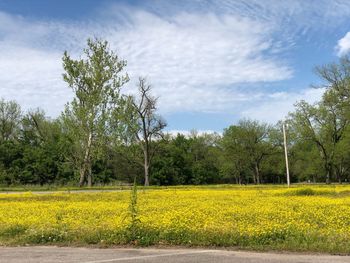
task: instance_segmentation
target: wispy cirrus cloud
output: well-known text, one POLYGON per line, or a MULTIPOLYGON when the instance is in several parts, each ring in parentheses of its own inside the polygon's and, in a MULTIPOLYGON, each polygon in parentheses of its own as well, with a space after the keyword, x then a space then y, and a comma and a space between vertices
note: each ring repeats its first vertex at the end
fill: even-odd
POLYGON ((245 110, 242 110, 241 115, 242 118, 250 118, 272 123, 276 123, 277 121, 282 120, 293 110, 294 104, 298 101, 304 100, 307 102, 312 104, 320 100, 325 90, 326 89, 320 88, 307 88, 299 91, 287 92, 278 92, 270 93, 262 95, 259 99, 255 101, 255 107, 249 107, 245 110))
MULTIPOLYGON (((284 91, 283 96, 277 99, 266 89, 250 88, 251 83, 255 87, 261 83, 273 83, 293 78, 294 70, 286 56, 295 45, 298 34, 305 35, 314 27, 327 24, 334 25, 350 15, 350 5, 343 1, 291 1, 287 2, 273 1, 207 1, 179 1, 174 2, 154 1, 144 2, 143 6, 133 7, 114 5, 101 8, 93 18, 76 21, 70 21, 30 18, 0 12, 0 96, 17 100, 26 108, 41 106, 52 116, 57 116, 72 95, 61 78, 62 71, 61 58, 64 50, 68 50, 76 57, 85 45, 86 38, 95 36, 107 39, 120 56, 128 61, 127 71, 133 79, 125 90, 133 90, 138 75, 146 76, 154 88, 155 95, 160 97, 159 106, 162 113, 185 112, 236 112, 240 117, 249 115, 253 118, 266 119, 266 115, 281 116, 273 112, 273 105, 280 108, 279 100, 288 101, 284 105, 292 105, 294 101, 310 95, 308 89, 295 92, 284 91)), ((287 106, 283 112, 293 106, 287 106)), ((271 122, 276 117, 269 117, 271 122)))
POLYGON ((237 94, 233 85, 241 83, 265 82, 282 80, 291 77, 292 70, 273 55, 265 55, 266 52, 271 52, 274 48, 271 36, 273 29, 268 25, 237 16, 225 15, 220 17, 214 14, 198 14, 182 13, 166 19, 148 12, 136 10, 128 10, 128 19, 120 24, 113 23, 111 17, 106 21, 71 24, 65 22, 49 21, 34 21, 21 17, 4 14, 0 16, 2 26, 0 30, 3 36, 0 47, 7 52, 0 52, 2 74, 0 74, 0 80, 3 84, 1 91, 1 96, 13 98, 16 93, 16 99, 26 106, 36 103, 54 115, 58 113, 62 106, 71 96, 61 79, 62 71, 60 57, 65 48, 75 53, 84 46, 86 37, 96 36, 108 39, 111 45, 128 63, 127 70, 134 80, 140 75, 146 76, 154 85, 154 93, 160 97, 160 108, 162 112, 181 111, 213 111, 224 110, 226 106, 242 98, 245 94, 237 94), (31 102, 28 93, 39 96, 44 95, 45 100, 36 99, 31 102))
POLYGON ((234 86, 249 83, 278 81, 292 77, 292 70, 281 59, 271 55, 264 55, 265 51, 270 53, 274 46, 271 37, 273 30, 266 24, 260 23, 244 18, 229 16, 218 17, 212 14, 192 15, 194 14, 183 13, 166 20, 145 12, 139 12, 133 15, 132 23, 127 25, 127 30, 120 31, 116 28, 108 28, 104 33, 121 54, 125 54, 128 61, 128 70, 133 78, 139 74, 146 75, 154 85, 154 91, 160 98, 160 107, 163 112, 176 111, 217 111, 224 110, 234 102, 248 96, 239 92, 234 86))

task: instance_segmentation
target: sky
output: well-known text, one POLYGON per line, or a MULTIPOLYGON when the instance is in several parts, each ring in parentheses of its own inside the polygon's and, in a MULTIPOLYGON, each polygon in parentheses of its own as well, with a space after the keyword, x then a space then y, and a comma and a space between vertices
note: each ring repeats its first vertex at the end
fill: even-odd
POLYGON ((311 87, 323 84, 314 71, 315 66, 335 62, 350 51, 350 1, 344 0, 292 0, 288 1, 270 0, 191 0, 152 0, 124 1, 102 0, 98 1, 88 0, 0 0, 0 96, 6 100, 15 100, 26 110, 40 107, 52 118, 56 118, 74 95, 62 78, 62 56, 65 49, 75 58, 79 58, 88 38, 105 38, 120 58, 127 61, 126 69, 131 81, 121 90, 126 93, 134 93, 139 75, 145 77, 152 86, 152 93, 158 97, 158 111, 168 123, 167 131, 187 132, 194 129, 200 132, 218 132, 244 118, 254 119, 273 124, 282 119, 293 109, 296 102, 302 100, 313 104, 320 99, 324 90, 311 87))

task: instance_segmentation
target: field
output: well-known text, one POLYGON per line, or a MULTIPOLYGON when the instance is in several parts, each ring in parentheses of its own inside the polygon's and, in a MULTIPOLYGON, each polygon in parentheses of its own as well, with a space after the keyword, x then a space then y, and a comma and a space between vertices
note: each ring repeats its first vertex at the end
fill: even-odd
POLYGON ((145 190, 139 188, 137 206, 130 206, 130 190, 111 192, 89 192, 79 193, 59 192, 43 194, 23 193, 0 194, 0 245, 39 244, 83 245, 92 244, 100 246, 125 245, 136 245, 140 246, 155 245, 218 246, 265 250, 307 251, 337 253, 350 253, 350 186, 300 186, 289 189, 282 187, 246 187, 228 186, 164 188, 145 190))

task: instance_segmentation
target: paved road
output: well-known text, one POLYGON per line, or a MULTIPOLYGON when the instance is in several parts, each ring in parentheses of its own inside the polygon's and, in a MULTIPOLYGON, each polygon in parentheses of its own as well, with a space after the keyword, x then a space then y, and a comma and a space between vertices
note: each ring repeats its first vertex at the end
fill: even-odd
POLYGON ((217 250, 195 249, 102 249, 78 248, 42 247, 0 247, 0 263, 88 263, 138 262, 169 263, 192 263, 196 262, 200 263, 219 262, 226 263, 230 262, 237 263, 291 263, 331 263, 350 262, 350 256, 311 255, 299 254, 293 254, 261 253, 249 252, 217 250))

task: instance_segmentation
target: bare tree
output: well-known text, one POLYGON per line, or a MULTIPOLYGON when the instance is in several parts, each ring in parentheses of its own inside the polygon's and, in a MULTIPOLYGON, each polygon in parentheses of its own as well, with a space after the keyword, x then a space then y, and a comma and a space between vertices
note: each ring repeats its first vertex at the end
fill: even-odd
POLYGON ((166 127, 166 123, 160 116, 156 114, 157 107, 156 106, 157 102, 157 98, 151 95, 151 85, 147 84, 146 79, 140 76, 138 84, 138 98, 133 97, 131 100, 131 104, 133 109, 133 116, 135 125, 133 134, 138 142, 142 149, 143 155, 144 179, 144 185, 147 186, 149 185, 149 174, 150 166, 151 162, 156 150, 155 146, 152 142, 159 139, 163 137, 163 133, 162 130, 166 127))

